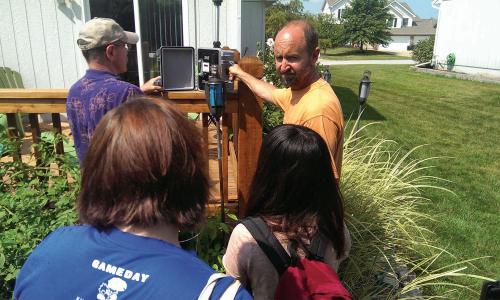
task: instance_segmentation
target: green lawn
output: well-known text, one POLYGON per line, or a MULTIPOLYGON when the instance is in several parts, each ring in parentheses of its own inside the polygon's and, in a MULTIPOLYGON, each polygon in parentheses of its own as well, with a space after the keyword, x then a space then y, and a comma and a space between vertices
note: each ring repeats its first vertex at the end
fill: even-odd
POLYGON ((321 58, 327 60, 396 60, 401 59, 405 60, 407 59, 411 59, 411 57, 405 56, 401 56, 391 52, 378 51, 370 50, 366 50, 362 52, 358 48, 339 47, 341 48, 327 49, 325 54, 323 50, 321 53, 321 58))
POLYGON ((347 66, 331 66, 334 88, 341 101, 346 119, 352 112, 355 117, 358 110, 357 95, 359 81, 365 68, 371 70, 373 85, 361 123, 380 122, 366 131, 371 135, 378 134, 385 138, 396 140, 405 150, 420 145, 427 144, 412 156, 419 158, 438 156, 444 158, 428 162, 436 167, 428 173, 449 180, 443 186, 453 191, 455 195, 442 191, 430 190, 427 195, 432 201, 424 210, 440 222, 428 225, 435 231, 436 245, 447 249, 461 259, 489 256, 494 257, 481 260, 475 264, 480 268, 474 273, 500 280, 500 84, 488 84, 442 77, 410 71, 408 66, 394 65, 349 65, 347 66))

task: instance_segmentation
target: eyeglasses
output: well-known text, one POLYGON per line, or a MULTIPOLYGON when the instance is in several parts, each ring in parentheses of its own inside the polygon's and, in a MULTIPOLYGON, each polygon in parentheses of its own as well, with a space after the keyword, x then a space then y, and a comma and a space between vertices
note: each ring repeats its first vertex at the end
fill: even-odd
POLYGON ((126 43, 117 43, 115 44, 111 44, 118 47, 121 46, 123 46, 128 52, 129 48, 129 45, 126 43))

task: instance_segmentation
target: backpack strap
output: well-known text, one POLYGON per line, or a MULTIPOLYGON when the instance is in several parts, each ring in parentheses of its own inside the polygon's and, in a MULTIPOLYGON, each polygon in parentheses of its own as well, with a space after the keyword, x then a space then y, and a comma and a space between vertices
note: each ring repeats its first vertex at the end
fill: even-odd
MULTIPOLYGON (((217 283, 220 279, 228 277, 227 275, 219 273, 213 273, 209 278, 205 286, 199 296, 197 300, 209 300, 213 296, 213 292, 217 283)), ((238 280, 234 280, 223 292, 217 299, 222 300, 231 300, 235 299, 237 293, 241 285, 241 284, 238 280)))
POLYGON ((291 258, 271 231, 265 222, 259 217, 247 217, 240 222, 247 228, 253 237, 257 242, 259 246, 274 266, 280 276, 287 269, 291 262, 291 258))
POLYGON ((326 241, 323 235, 318 231, 313 237, 310 244, 309 249, 309 258, 311 259, 323 261, 325 256, 327 245, 326 241))

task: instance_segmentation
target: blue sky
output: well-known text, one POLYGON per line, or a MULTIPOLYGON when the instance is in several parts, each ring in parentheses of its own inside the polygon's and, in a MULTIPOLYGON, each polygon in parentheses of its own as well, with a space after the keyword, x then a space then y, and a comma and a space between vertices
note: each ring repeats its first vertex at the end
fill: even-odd
MULTIPOLYGON (((431 4, 433 0, 404 0, 404 2, 408 3, 413 10, 419 17, 424 19, 433 17, 437 19, 438 14, 438 10, 434 9, 431 4)), ((323 4, 324 0, 302 0, 305 10, 312 13, 316 13, 320 12, 322 4, 323 4)))

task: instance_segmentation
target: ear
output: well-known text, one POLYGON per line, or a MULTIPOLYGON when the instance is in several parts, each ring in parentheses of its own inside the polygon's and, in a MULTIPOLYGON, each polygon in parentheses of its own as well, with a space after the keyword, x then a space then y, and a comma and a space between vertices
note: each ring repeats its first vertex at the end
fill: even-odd
POLYGON ((113 44, 109 44, 111 45, 106 46, 105 53, 107 59, 111 59, 114 55, 115 47, 113 44))
POLYGON ((318 47, 316 47, 313 52, 312 55, 312 60, 314 64, 316 64, 319 58, 320 52, 320 48, 318 47))

